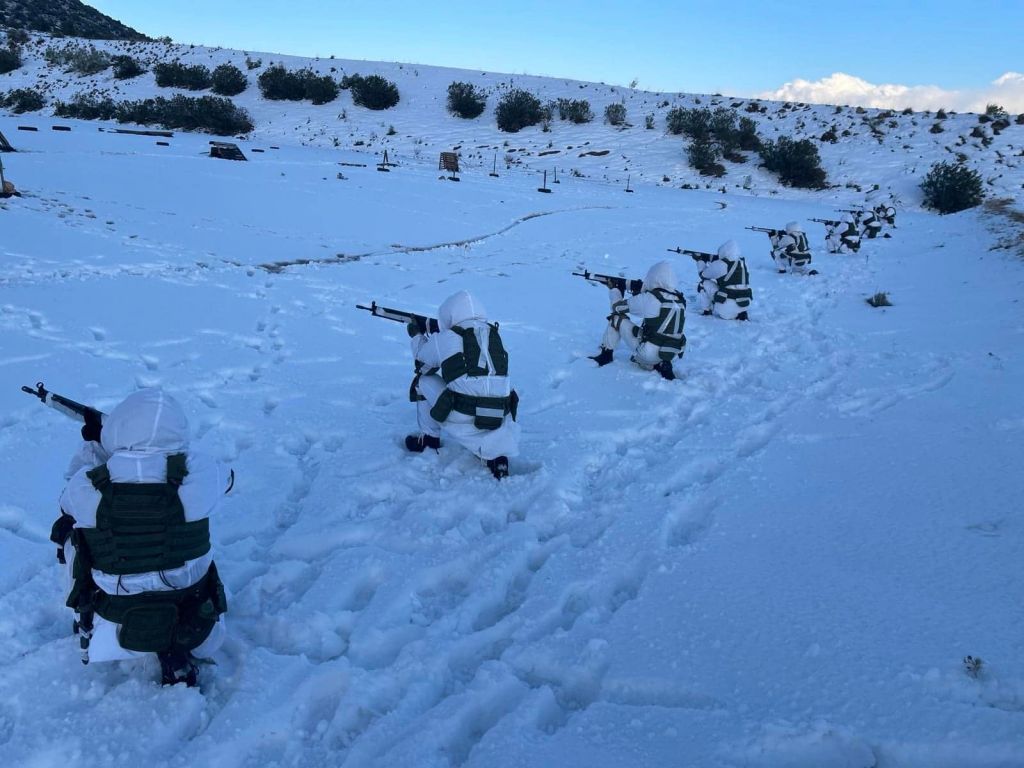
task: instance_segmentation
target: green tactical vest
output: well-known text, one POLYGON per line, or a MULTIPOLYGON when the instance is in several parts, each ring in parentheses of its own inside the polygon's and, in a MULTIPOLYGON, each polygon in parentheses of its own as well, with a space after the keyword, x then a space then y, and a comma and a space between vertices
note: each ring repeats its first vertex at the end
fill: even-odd
POLYGON ((718 289, 714 297, 715 303, 723 303, 730 299, 736 302, 741 308, 749 307, 752 297, 752 291, 749 287, 749 274, 744 259, 730 260, 724 258, 720 260, 727 265, 727 273, 718 280, 718 289))
POLYGON ((662 359, 670 360, 674 357, 682 354, 686 344, 686 338, 684 332, 686 301, 681 293, 656 287, 649 292, 661 303, 661 310, 655 318, 645 318, 642 324, 642 341, 651 343, 658 347, 662 359))
MULTIPOLYGON (((472 378, 490 375, 508 376, 508 355, 504 347, 496 324, 488 324, 488 354, 494 366, 493 372, 479 365, 481 356, 480 344, 473 329, 453 326, 450 330, 462 337, 463 350, 442 361, 441 374, 446 385, 465 375, 472 378)), ((514 391, 508 397, 488 397, 467 395, 446 389, 431 409, 431 417, 439 422, 444 422, 453 410, 474 417, 474 424, 478 429, 493 430, 502 426, 505 416, 509 414, 515 419, 517 414, 518 396, 514 391)))
POLYGON ((86 473, 94 487, 102 495, 97 510, 96 527, 79 529, 87 548, 91 567, 109 574, 122 575, 171 570, 208 553, 211 547, 208 518, 188 523, 177 491, 187 474, 185 454, 167 456, 167 481, 163 483, 114 483, 105 464, 86 473))

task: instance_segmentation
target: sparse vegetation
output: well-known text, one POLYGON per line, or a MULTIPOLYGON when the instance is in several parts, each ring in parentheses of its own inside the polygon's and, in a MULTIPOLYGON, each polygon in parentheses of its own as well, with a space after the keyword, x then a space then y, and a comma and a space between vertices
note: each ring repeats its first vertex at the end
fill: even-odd
POLYGON ((812 141, 805 139, 797 141, 784 136, 775 141, 766 142, 761 149, 762 165, 769 170, 778 173, 781 183, 796 187, 819 189, 826 187, 826 174, 820 163, 820 157, 816 146, 812 141))
POLYGON ((933 134, 936 134, 944 132, 944 128, 941 121, 937 121, 930 127, 929 132, 933 134))
POLYGON ((179 62, 157 64, 153 69, 158 87, 176 87, 195 91, 210 88, 212 84, 212 77, 209 69, 202 65, 187 66, 179 62))
POLYGON ((247 56, 246 55, 245 63, 248 70, 252 70, 257 69, 262 66, 262 59, 253 59, 247 56))
POLYGON ((875 308, 886 307, 892 306, 889 296, 887 292, 876 292, 874 295, 866 299, 866 303, 875 308))
POLYGON ((146 70, 139 61, 128 55, 118 55, 111 58, 114 78, 120 80, 125 80, 134 78, 143 74, 146 70))
POLYGON ((984 197, 981 174, 960 163, 939 162, 933 165, 920 186, 924 194, 924 204, 944 214, 958 212, 979 205, 984 197))
MULTIPOLYGON (((620 102, 607 105, 604 111, 605 122, 613 126, 620 126, 625 123, 627 114, 625 104, 620 102)), ((650 119, 651 126, 653 129, 653 114, 648 116, 650 119)))
POLYGON ((10 91, 2 97, 0 97, 0 106, 10 110, 13 114, 21 114, 27 112, 34 112, 42 109, 45 105, 45 101, 42 94, 32 89, 23 88, 10 91))
POLYGON ((383 110, 391 108, 399 103, 400 95, 397 87, 394 83, 379 75, 362 76, 357 73, 343 80, 343 86, 351 89, 353 104, 373 110, 383 110))
POLYGON ((44 59, 49 65, 62 68, 65 72, 73 72, 83 76, 94 75, 110 67, 112 60, 109 54, 90 45, 83 46, 71 44, 60 47, 50 46, 44 52, 44 59))
POLYGON ((486 106, 486 95, 484 91, 469 83, 456 81, 449 85, 447 95, 447 108, 449 112, 464 119, 474 119, 483 113, 486 106))
POLYGON ((513 89, 506 93, 499 102, 495 112, 498 128, 503 131, 515 133, 525 127, 536 125, 544 119, 544 113, 541 103, 537 97, 527 91, 520 89, 513 89))
POLYGON ((655 115, 652 113, 648 113, 650 114, 645 115, 645 129, 649 130, 653 130, 655 127, 655 115))
POLYGON ((248 86, 247 76, 236 66, 229 64, 221 64, 212 71, 212 91, 216 94, 224 96, 233 96, 244 92, 248 86))

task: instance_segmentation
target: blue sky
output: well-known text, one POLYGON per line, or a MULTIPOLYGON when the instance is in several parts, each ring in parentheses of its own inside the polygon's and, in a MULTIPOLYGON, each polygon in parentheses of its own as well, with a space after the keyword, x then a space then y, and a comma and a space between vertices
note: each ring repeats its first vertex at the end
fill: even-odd
POLYGON ((362 3, 292 0, 286 3, 263 0, 177 0, 161 3, 127 0, 97 0, 89 4, 153 36, 169 35, 177 41, 283 53, 443 65, 502 72, 540 74, 624 84, 637 77, 642 88, 747 95, 774 89, 793 79, 819 80, 837 71, 851 74, 873 83, 934 84, 946 89, 980 88, 1008 71, 1024 72, 1024 0, 929 1, 918 2, 862 0, 852 3, 794 0, 712 2, 532 0, 493 4, 481 0, 432 3, 397 0, 362 3))

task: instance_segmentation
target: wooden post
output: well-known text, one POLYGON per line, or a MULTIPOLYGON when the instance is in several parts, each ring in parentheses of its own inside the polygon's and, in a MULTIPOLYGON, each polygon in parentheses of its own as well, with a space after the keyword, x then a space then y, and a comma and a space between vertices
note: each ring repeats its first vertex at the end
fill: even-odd
POLYGON ((557 166, 554 167, 553 176, 553 183, 558 184, 560 183, 557 176, 557 166))
POLYGON ((492 172, 488 175, 491 177, 497 177, 499 176, 496 171, 496 151, 494 154, 494 159, 492 168, 492 172))
POLYGON ((630 180, 631 176, 627 175, 627 183, 625 191, 628 193, 631 193, 635 191, 630 188, 630 180))
POLYGON ((547 193, 551 193, 551 189, 547 187, 547 173, 545 169, 544 174, 542 187, 537 190, 538 192, 547 193))
POLYGON ((383 155, 382 161, 378 165, 377 170, 381 172, 390 172, 390 168, 386 167, 390 164, 389 163, 387 150, 385 148, 383 155))
POLYGON ((4 171, 2 158, 0 158, 0 193, 3 193, 6 182, 4 175, 4 171))

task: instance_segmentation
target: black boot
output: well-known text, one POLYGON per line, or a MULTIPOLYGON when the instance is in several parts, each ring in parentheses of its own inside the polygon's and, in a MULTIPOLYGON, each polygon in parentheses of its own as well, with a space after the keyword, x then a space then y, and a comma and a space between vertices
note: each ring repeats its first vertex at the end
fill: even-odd
POLYGON ((654 370, 658 372, 663 378, 670 381, 676 379, 671 361, 663 360, 654 367, 654 370))
POLYGON ((702 311, 702 315, 705 316, 711 316, 712 314, 712 310, 708 309, 706 309, 702 311))
POLYGON ((588 357, 597 363, 599 367, 609 364, 613 361, 613 350, 601 346, 601 350, 598 355, 588 357))
POLYGON ((749 320, 747 311, 742 311, 737 315, 736 319, 742 321, 747 321, 749 320))
POLYGON ((438 437, 427 435, 410 435, 405 438, 405 446, 409 452, 422 453, 425 449, 430 448, 437 450, 441 447, 441 443, 438 437))
POLYGON ((499 480, 509 476, 509 465, 507 457, 503 456, 500 456, 493 459, 487 460, 486 464, 495 478, 499 480))
POLYGON ((184 683, 188 687, 196 687, 198 669, 192 658, 190 653, 176 650, 157 653, 161 668, 161 684, 166 686, 184 683))

